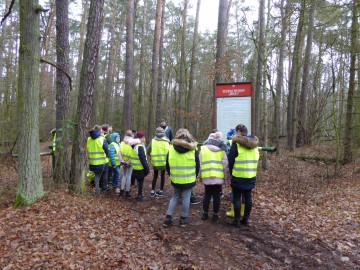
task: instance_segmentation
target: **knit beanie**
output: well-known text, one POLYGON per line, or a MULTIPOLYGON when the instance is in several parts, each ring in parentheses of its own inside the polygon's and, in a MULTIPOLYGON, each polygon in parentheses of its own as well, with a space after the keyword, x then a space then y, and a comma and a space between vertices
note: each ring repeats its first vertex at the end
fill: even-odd
POLYGON ((157 129, 156 127, 155 135, 156 137, 161 138, 165 136, 165 132, 163 128, 159 127, 157 129))
POLYGON ((139 131, 136 133, 136 138, 140 139, 146 136, 145 135, 143 132, 139 131))

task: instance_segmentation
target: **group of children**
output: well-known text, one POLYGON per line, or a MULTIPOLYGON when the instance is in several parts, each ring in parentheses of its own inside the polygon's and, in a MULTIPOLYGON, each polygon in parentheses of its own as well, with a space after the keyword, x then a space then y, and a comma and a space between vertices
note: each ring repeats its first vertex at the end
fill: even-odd
POLYGON ((230 224, 237 227, 241 224, 247 225, 251 209, 247 208, 246 214, 240 222, 240 198, 243 193, 243 181, 252 185, 244 187, 248 190, 245 197, 248 207, 251 203, 251 190, 254 188, 257 164, 256 156, 249 154, 257 151, 258 139, 253 136, 248 138, 246 126, 240 125, 236 126, 235 142, 228 151, 226 144, 222 140, 222 133, 214 129, 198 152, 197 143, 187 129, 181 129, 173 136, 171 128, 163 120, 160 127, 156 128, 154 137, 146 147, 145 142, 145 134, 140 131, 135 132, 131 130, 126 131, 124 138, 121 142, 120 134, 112 131, 110 126, 106 125, 100 126, 96 125, 91 131, 86 143, 89 160, 89 170, 95 174, 94 185, 97 193, 109 190, 108 183, 109 179, 116 193, 127 198, 131 197, 130 189, 132 184, 137 180, 138 188, 136 201, 140 202, 144 201, 143 192, 144 179, 150 172, 147 156, 150 156, 150 162, 153 168, 154 172, 150 194, 151 197, 162 197, 165 183, 165 169, 170 177, 173 190, 173 194, 170 200, 164 221, 162 226, 167 227, 173 224, 173 216, 178 200, 181 200, 182 208, 179 223, 181 227, 186 227, 190 203, 194 199, 193 190, 197 179, 204 184, 205 190, 203 201, 203 209, 202 220, 208 220, 210 203, 212 198, 213 204, 212 220, 216 222, 219 218, 220 202, 223 184, 231 179, 234 211, 234 221, 230 224), (159 189, 155 191, 157 179, 159 174, 161 179, 159 189), (251 168, 246 164, 251 164, 251 168), (248 174, 250 170, 252 174, 248 174))

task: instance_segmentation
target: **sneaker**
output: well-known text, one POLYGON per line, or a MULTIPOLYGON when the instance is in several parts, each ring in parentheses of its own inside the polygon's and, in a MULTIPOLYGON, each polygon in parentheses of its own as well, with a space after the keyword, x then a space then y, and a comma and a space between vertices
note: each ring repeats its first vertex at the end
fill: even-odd
POLYGON ((212 219, 215 223, 219 218, 219 215, 214 213, 212 219))
POLYGON ((159 197, 163 197, 163 191, 161 190, 159 190, 154 194, 159 197))
POLYGON ((186 218, 184 219, 185 218, 180 218, 179 221, 179 226, 182 227, 186 227, 188 223, 186 218))
POLYGON ((156 194, 155 191, 152 190, 150 193, 150 197, 155 197, 156 194))
POLYGON ((196 205, 201 203, 202 201, 199 199, 195 197, 191 198, 190 199, 190 204, 192 205, 196 205))
POLYGON ((115 194, 120 194, 120 189, 118 188, 115 189, 115 194))
POLYGON ((208 212, 203 212, 201 219, 205 221, 206 220, 208 220, 209 216, 208 217, 208 212))
POLYGON ((144 202, 144 197, 142 196, 137 196, 136 199, 136 201, 140 202, 144 202))
POLYGON ((120 190, 119 196, 121 197, 124 196, 124 190, 120 190))
POLYGON ((173 225, 173 222, 171 218, 166 218, 163 222, 163 227, 167 227, 173 225))
POLYGON ((132 196, 130 192, 131 191, 126 191, 125 194, 125 196, 123 197, 127 198, 131 198, 132 196))

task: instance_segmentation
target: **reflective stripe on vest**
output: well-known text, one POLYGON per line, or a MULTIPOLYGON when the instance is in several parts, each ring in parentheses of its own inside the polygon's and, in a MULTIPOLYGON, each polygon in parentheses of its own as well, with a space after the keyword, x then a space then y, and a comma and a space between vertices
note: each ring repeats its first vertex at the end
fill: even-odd
MULTIPOLYGON (((134 170, 142 170, 145 168, 142 165, 137 152, 136 151, 136 147, 131 151, 130 155, 131 163, 133 167, 134 170)), ((145 156, 146 158, 146 150, 144 146, 142 145, 138 145, 137 148, 142 147, 144 150, 145 156)))
POLYGON ((93 140, 91 137, 88 137, 87 142, 87 147, 89 163, 91 165, 102 165, 108 163, 108 160, 104 151, 103 147, 104 137, 101 136, 93 140))
POLYGON ((202 146, 201 149, 201 178, 210 178, 208 177, 224 178, 224 170, 222 162, 222 158, 224 154, 224 150, 216 151, 217 152, 212 151, 206 146, 202 146))
POLYGON ((132 150, 133 150, 131 146, 123 141, 120 144, 120 149, 122 156, 125 161, 128 161, 130 158, 130 154, 132 150))
POLYGON ((56 148, 56 133, 55 133, 53 139, 52 150, 55 154, 56 148))
MULTIPOLYGON (((110 148, 112 144, 115 150, 115 158, 116 166, 119 166, 120 164, 119 156, 118 154, 120 150, 120 146, 115 142, 113 142, 110 144, 110 148)), ((112 166, 111 159, 109 156, 109 166, 112 166)))
POLYGON ((252 178, 256 176, 257 174, 257 169, 259 157, 259 152, 257 147, 252 149, 248 149, 244 147, 240 146, 241 145, 237 143, 238 156, 235 159, 235 161, 233 169, 232 174, 235 177, 246 178, 252 178))
POLYGON ((169 149, 170 145, 168 141, 162 140, 155 140, 153 139, 151 143, 151 155, 150 153, 151 158, 151 162, 153 166, 158 167, 165 167, 166 165, 166 158, 169 151, 169 149))
POLYGON ((176 184, 186 184, 195 182, 196 178, 196 169, 195 154, 195 150, 191 150, 185 153, 179 153, 175 150, 173 145, 171 145, 169 151, 169 156, 168 160, 170 168, 170 177, 172 182, 176 184))

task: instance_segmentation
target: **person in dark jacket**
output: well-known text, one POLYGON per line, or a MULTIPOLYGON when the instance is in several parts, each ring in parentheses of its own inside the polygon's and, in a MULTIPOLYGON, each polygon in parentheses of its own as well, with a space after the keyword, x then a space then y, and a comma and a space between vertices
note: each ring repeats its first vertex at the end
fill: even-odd
POLYGON ((145 134, 139 130, 136 134, 136 138, 140 139, 140 143, 135 145, 131 153, 130 152, 130 157, 131 163, 133 167, 133 172, 132 174, 137 181, 138 183, 138 193, 136 199, 139 203, 144 201, 143 194, 143 187, 144 179, 149 173, 149 167, 146 156, 145 139, 145 134))
POLYGON ((102 135, 101 126, 95 125, 93 129, 89 133, 90 135, 87 139, 86 146, 88 154, 89 164, 89 170, 94 172, 95 174, 94 182, 96 191, 98 193, 101 191, 106 191, 108 187, 107 188, 108 180, 108 147, 107 143, 102 135))
POLYGON ((173 139, 174 138, 172 129, 169 125, 168 127, 166 120, 161 120, 160 125, 160 127, 164 129, 165 133, 165 136, 169 139, 170 143, 173 139))
POLYGON ((232 139, 232 143, 228 157, 229 170, 231 175, 231 185, 233 197, 234 209, 234 220, 230 224, 239 228, 240 224, 248 225, 250 213, 252 209, 252 189, 255 188, 259 154, 258 147, 259 141, 257 137, 248 134, 247 126, 240 124, 235 127, 236 134, 232 139), (242 195, 244 196, 245 208, 243 217, 240 222, 240 205, 242 195))
POLYGON ((182 206, 182 210, 179 222, 180 227, 186 227, 188 214, 190 205, 190 198, 192 189, 196 184, 196 179, 200 169, 199 155, 197 149, 197 144, 192 136, 187 129, 179 129, 176 134, 170 146, 169 152, 167 157, 166 168, 171 180, 174 191, 167 210, 165 219, 163 223, 164 228, 173 224, 172 217, 176 207, 179 198, 181 198, 182 206))

